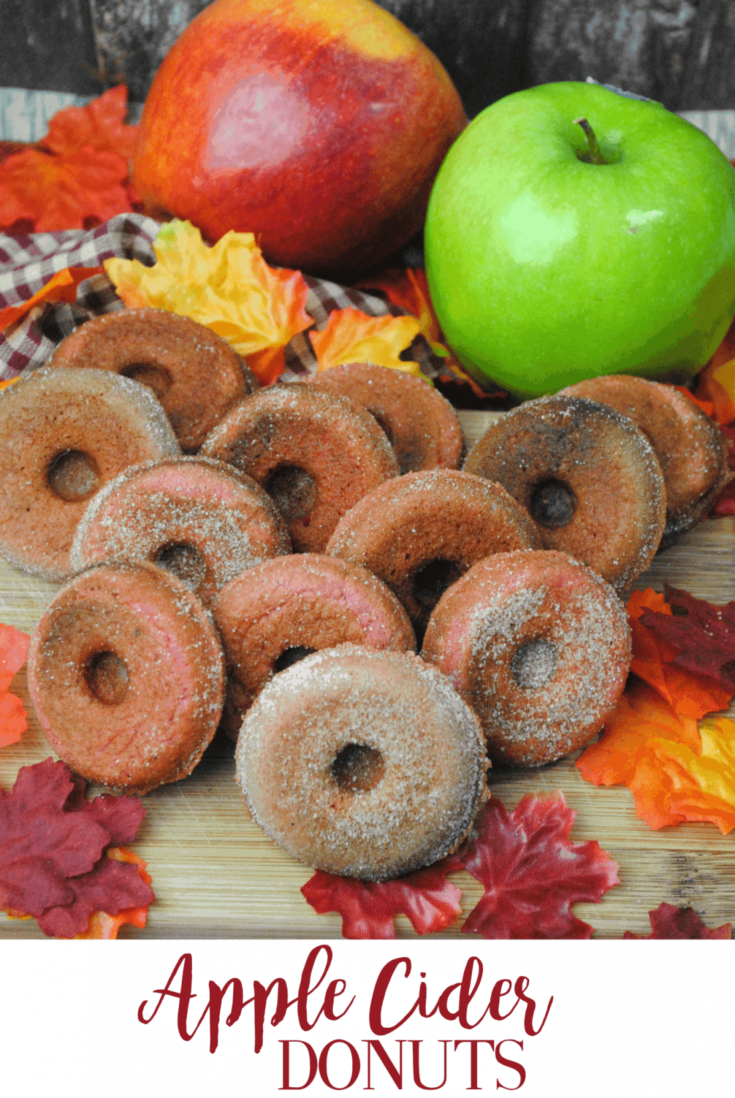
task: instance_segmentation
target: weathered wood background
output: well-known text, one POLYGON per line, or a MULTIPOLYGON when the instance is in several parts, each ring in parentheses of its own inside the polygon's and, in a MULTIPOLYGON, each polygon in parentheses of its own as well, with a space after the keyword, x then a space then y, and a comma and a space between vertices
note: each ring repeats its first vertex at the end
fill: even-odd
MULTIPOLYGON (((551 80, 584 79, 588 76, 658 99, 672 110, 706 110, 735 108, 735 2, 731 0, 377 0, 413 30, 436 52, 452 75, 470 116, 508 92, 551 80)), ((210 0, 0 0, 0 87, 27 88, 92 95, 124 79, 134 101, 142 102, 158 64, 182 30, 210 0)))

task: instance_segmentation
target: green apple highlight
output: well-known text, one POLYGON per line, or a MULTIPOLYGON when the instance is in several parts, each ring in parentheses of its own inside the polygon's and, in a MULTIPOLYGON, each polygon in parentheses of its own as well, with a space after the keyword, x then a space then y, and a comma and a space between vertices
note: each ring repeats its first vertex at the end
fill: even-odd
POLYGON ((629 373, 660 380, 682 381, 695 374, 719 345, 735 312, 735 171, 710 138, 657 103, 633 99, 592 84, 558 82, 509 95, 480 114, 453 145, 440 170, 431 195, 425 234, 427 275, 434 306, 448 342, 468 370, 481 382, 491 381, 522 397, 539 396, 586 378, 613 373, 629 373))

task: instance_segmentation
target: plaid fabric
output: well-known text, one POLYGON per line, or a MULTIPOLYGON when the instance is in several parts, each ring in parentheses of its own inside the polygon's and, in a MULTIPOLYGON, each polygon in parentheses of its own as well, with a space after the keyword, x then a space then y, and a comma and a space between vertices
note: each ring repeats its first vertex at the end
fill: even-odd
MULTIPOLYGON (((72 266, 94 267, 114 256, 138 260, 149 266, 155 263, 153 243, 160 227, 157 221, 139 214, 123 214, 90 231, 79 230, 12 237, 0 235, 0 309, 26 302, 59 271, 72 266)), ((124 308, 107 276, 101 273, 85 281, 78 286, 76 303, 43 303, 34 307, 20 322, 0 334, 0 380, 7 380, 38 367, 48 359, 60 341, 92 316, 124 308)), ((318 327, 323 327, 332 310, 355 307, 372 316, 405 315, 405 310, 387 305, 380 297, 305 275, 310 290, 306 308, 318 327)), ((280 380, 291 381, 316 370, 316 360, 306 333, 300 333, 288 345, 285 352, 286 369, 280 380)), ((423 337, 417 337, 410 349, 409 357, 419 362, 424 373, 433 379, 442 373, 443 361, 432 353, 423 337)))

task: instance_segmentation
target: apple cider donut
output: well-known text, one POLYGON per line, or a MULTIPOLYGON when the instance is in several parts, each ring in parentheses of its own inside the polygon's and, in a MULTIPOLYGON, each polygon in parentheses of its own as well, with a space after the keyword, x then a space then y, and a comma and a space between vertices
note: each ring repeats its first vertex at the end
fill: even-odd
POLYGON ((237 777, 256 822, 294 857, 326 872, 370 880, 386 880, 431 864, 454 850, 465 837, 486 797, 486 749, 479 721, 444 676, 412 654, 369 650, 349 644, 311 655, 273 679, 261 693, 246 716, 237 746, 237 777))
POLYGON ((327 546, 328 554, 358 563, 379 577, 403 603, 419 636, 423 634, 428 618, 444 590, 473 564, 491 554, 515 549, 540 548, 540 540, 527 514, 501 486, 457 470, 432 470, 412 473, 380 486, 358 503, 339 523, 327 546))
POLYGON ((631 658, 630 633, 625 608, 611 587, 594 572, 565 553, 524 551, 492 556, 474 566, 442 597, 429 622, 421 655, 450 677, 456 689, 479 717, 487 739, 491 762, 528 767, 548 763, 584 746, 602 727, 616 705, 625 686, 631 658))
POLYGON ((246 709, 272 676, 312 652, 347 642, 372 648, 398 651, 415 650, 415 637, 405 610, 386 586, 365 569, 344 560, 316 554, 303 554, 275 558, 255 567, 235 578, 220 592, 212 611, 223 644, 228 667, 228 684, 225 731, 236 736, 246 709))
POLYGON ((111 371, 149 386, 158 398, 184 451, 196 451, 212 429, 236 403, 259 387, 256 378, 227 342, 210 329, 185 316, 154 308, 125 309, 91 318, 62 341, 49 361, 51 366, 87 368, 111 371))
POLYGON ((393 446, 401 473, 432 468, 459 468, 463 450, 462 430, 456 413, 449 402, 427 381, 400 371, 368 363, 351 363, 330 368, 311 376, 309 383, 347 397, 362 407, 376 419, 393 446))
POLYGON ((192 771, 216 731, 224 697, 224 662, 220 645, 205 608, 179 579, 151 564, 97 564, 72 578, 57 593, 40 620, 29 647, 28 676, 30 694, 48 742, 75 773, 116 790, 144 793, 162 784, 182 779, 192 771))
POLYGON ((181 454, 167 418, 151 390, 126 378, 97 370, 58 370, 45 366, 0 392, 0 552, 12 565, 57 581, 65 578, 71 570, 70 552, 75 530, 93 494, 130 465, 181 454))
POLYGON ((77 571, 96 561, 148 561, 175 573, 209 608, 218 591, 237 575, 263 561, 290 551, 290 543, 283 520, 269 497, 255 482, 224 463, 200 457, 183 457, 130 468, 113 480, 94 497, 78 526, 71 553, 72 568, 77 571))
POLYGON ((593 568, 621 594, 650 564, 659 546, 666 520, 666 494, 661 468, 649 441, 632 421, 610 407, 585 399, 559 395, 532 400, 501 416, 478 441, 466 460, 465 470, 501 483, 534 519, 544 548, 562 550, 593 568))
POLYGON ((295 551, 322 552, 339 519, 364 495, 398 473, 396 458, 382 430, 372 417, 345 398, 306 384, 293 383, 259 391, 233 409, 204 442, 201 454, 230 463, 257 481, 271 496, 285 519, 295 551))
POLYGON ((563 395, 587 398, 612 407, 635 422, 649 440, 660 463, 666 487, 667 515, 661 546, 666 547, 704 518, 714 505, 720 493, 732 476, 728 467, 728 445, 718 425, 684 394, 672 386, 628 375, 609 375, 583 381, 563 390, 563 395))

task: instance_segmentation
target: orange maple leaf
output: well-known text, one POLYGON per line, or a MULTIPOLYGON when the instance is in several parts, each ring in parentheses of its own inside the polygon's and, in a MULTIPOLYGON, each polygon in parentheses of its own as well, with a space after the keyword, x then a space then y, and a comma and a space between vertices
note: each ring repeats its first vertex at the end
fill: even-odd
POLYGON ((363 289, 367 292, 377 292, 392 304, 404 309, 419 321, 421 334, 426 338, 435 354, 441 357, 450 357, 450 352, 443 342, 443 336, 430 297, 427 278, 423 269, 403 268, 389 268, 373 278, 368 278, 357 284, 358 288, 363 289))
POLYGON ((103 271, 102 267, 76 267, 64 269, 54 274, 48 282, 28 300, 18 305, 6 307, 0 311, 0 331, 5 330, 22 318, 35 306, 45 301, 56 301, 75 302, 78 285, 83 281, 103 271))
MULTIPOLYGON (((147 920, 148 905, 120 912, 115 917, 100 911, 92 914, 87 932, 76 937, 80 939, 116 939, 120 928, 124 924, 129 924, 141 929, 145 927, 147 920)), ((147 864, 143 859, 124 847, 112 847, 106 851, 107 857, 118 861, 136 864, 140 876, 146 884, 150 884, 153 878, 146 872, 147 864)))
POLYGON ((730 699, 730 693, 711 678, 672 665, 679 649, 643 626, 639 620, 645 608, 670 615, 671 609, 662 596, 648 590, 632 594, 628 607, 633 637, 633 655, 630 679, 620 703, 606 725, 600 740, 586 749, 576 763, 584 778, 598 785, 626 784, 634 795, 637 815, 655 829, 691 820, 714 822, 725 834, 735 826, 735 722, 723 718, 698 725, 699 718, 726 707, 730 699))
POLYGON ((432 304, 427 278, 423 268, 388 268, 373 277, 369 277, 356 284, 357 288, 381 295, 391 304, 404 309, 419 320, 420 332, 427 341, 433 353, 444 360, 443 372, 454 380, 469 386, 476 397, 485 398, 503 394, 487 392, 466 372, 448 346, 432 304))
POLYGON ((319 371, 344 364, 356 362, 368 362, 381 366, 398 370, 420 377, 424 377, 417 362, 403 360, 398 356, 408 348, 420 330, 419 320, 410 316, 393 317, 389 315, 371 317, 355 307, 332 311, 323 330, 310 332, 309 337, 317 359, 319 371))
POLYGON ((0 163, 0 193, 1 227, 8 228, 16 222, 31 221, 34 232, 43 232, 89 227, 90 223, 100 223, 117 214, 133 210, 128 182, 130 159, 133 153, 137 127, 124 125, 127 106, 127 89, 121 85, 109 90, 85 107, 71 107, 57 113, 50 121, 48 135, 37 145, 12 154, 0 163))
POLYGON ((30 637, 10 626, 0 623, 0 747, 19 741, 22 734, 27 729, 27 715, 21 699, 9 692, 9 686, 14 676, 25 663, 30 637))
POLYGON ((285 367, 284 350, 290 339, 314 323, 305 308, 309 290, 301 272, 269 268, 252 234, 229 231, 211 248, 202 239, 200 231, 189 222, 174 220, 162 226, 154 243, 156 264, 149 268, 138 261, 115 258, 106 260, 104 266, 120 297, 131 308, 150 306, 188 316, 216 332, 243 356, 262 384, 274 383, 285 367))

